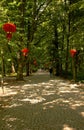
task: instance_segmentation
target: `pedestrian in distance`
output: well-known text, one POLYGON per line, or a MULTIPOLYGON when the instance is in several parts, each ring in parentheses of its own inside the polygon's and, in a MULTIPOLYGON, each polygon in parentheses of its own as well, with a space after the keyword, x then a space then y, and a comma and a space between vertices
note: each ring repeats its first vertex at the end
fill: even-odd
POLYGON ((53 68, 51 68, 49 69, 50 75, 51 78, 53 75, 53 68))

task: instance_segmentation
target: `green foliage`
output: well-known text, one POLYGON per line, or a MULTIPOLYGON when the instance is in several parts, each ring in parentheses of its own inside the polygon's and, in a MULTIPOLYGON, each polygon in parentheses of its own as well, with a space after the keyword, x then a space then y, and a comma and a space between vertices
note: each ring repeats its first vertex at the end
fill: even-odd
MULTIPOLYGON (((64 1, 58 0, 59 1, 51 0, 46 1, 44 0, 40 0, 36 1, 28 0, 29 1, 24 0, 22 3, 20 0, 4 0, 0 1, 0 49, 4 47, 4 51, 5 63, 6 63, 8 68, 9 68, 8 61, 7 59, 11 59, 11 62, 14 62, 16 65, 18 62, 18 52, 21 52, 21 49, 26 47, 30 50, 29 52, 27 61, 29 60, 32 67, 32 62, 35 58, 39 66, 36 69, 42 66, 45 66, 45 64, 49 64, 53 60, 55 62, 58 57, 57 63, 58 61, 59 63, 59 69, 62 74, 61 70, 65 70, 65 63, 67 62, 68 64, 68 72, 72 71, 71 66, 71 60, 70 56, 69 51, 71 48, 75 48, 81 50, 81 48, 84 52, 84 43, 83 45, 84 39, 84 16, 83 18, 84 12, 84 1, 82 0, 78 0, 72 1, 68 0, 64 1), (14 33, 12 38, 9 44, 6 38, 6 34, 3 30, 2 27, 4 23, 9 21, 12 22, 16 25, 17 29, 16 33, 14 33), (68 56, 68 61, 67 61, 66 56, 68 56)), ((83 65, 81 62, 80 65, 81 63, 83 67, 83 65)), ((54 65, 53 61, 52 63, 54 65)), ((84 63, 84 58, 83 61, 84 63)), ((55 66, 56 68, 56 63, 55 66)))

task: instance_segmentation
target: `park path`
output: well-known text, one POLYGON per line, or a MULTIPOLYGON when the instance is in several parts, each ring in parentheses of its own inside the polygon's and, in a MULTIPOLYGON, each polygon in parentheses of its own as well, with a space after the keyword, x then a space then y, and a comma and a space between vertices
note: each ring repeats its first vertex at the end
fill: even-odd
POLYGON ((17 81, 13 78, 12 80, 8 79, 4 83, 4 93, 3 95, 2 91, 0 87, 0 130, 84 130, 84 89, 79 86, 78 84, 74 84, 67 80, 62 79, 55 77, 50 78, 49 73, 45 72, 38 72, 33 75, 28 77, 27 78, 26 76, 24 81, 17 81))

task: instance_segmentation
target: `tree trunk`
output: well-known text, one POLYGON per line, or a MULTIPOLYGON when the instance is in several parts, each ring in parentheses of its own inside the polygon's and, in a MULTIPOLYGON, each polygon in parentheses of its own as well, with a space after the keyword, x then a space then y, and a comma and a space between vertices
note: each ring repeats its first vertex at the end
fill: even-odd
MULTIPOLYGON (((28 19, 28 23, 27 27, 28 25, 27 34, 27 48, 30 49, 29 45, 30 47, 31 37, 31 24, 29 20, 28 19)), ((29 73, 29 68, 30 70, 29 65, 29 61, 30 63, 28 56, 27 56, 26 69, 26 76, 27 76, 31 75, 29 73)), ((30 50, 29 49, 29 51, 30 51, 30 50)))
POLYGON ((11 70, 12 68, 12 73, 15 73, 15 69, 14 64, 12 61, 11 70))
POLYGON ((23 80, 23 61, 21 53, 18 53, 18 64, 17 77, 16 76, 17 80, 23 80))
POLYGON ((29 60, 26 64, 26 76, 29 76, 30 75, 30 71, 29 60))
POLYGON ((54 75, 59 76, 60 72, 60 71, 59 67, 60 69, 59 64, 59 53, 58 49, 59 47, 58 38, 57 25, 54 25, 54 30, 55 38, 54 42, 55 48, 55 54, 56 66, 56 74, 54 75))
MULTIPOLYGON (((21 0, 21 5, 20 3, 19 10, 21 15, 20 22, 20 29, 21 27, 20 34, 22 34, 23 34, 23 35, 22 35, 21 35, 19 39, 21 44, 23 44, 24 40, 24 37, 23 39, 24 34, 24 24, 25 26, 24 21, 24 16, 25 12, 24 14, 25 10, 25 4, 26 0, 21 0)), ((21 52, 19 52, 18 59, 18 65, 17 76, 17 80, 23 80, 23 58, 21 54, 21 52)))
MULTIPOLYGON (((68 67, 69 53, 69 44, 70 40, 69 42, 70 32, 70 23, 71 19, 70 16, 70 12, 67 16, 67 19, 65 23, 66 23, 66 57, 65 70, 65 74, 66 72, 65 77, 69 76, 68 75, 68 67)), ((67 8, 66 10, 67 4, 66 0, 65 1, 65 5, 66 13, 67 15, 67 8)), ((70 6, 71 2, 70 4, 70 0, 68 6, 70 6)), ((69 9, 68 10, 69 12, 69 9)), ((66 15, 65 14, 65 16, 66 16, 66 15)))
MULTIPOLYGON (((36 12, 37 8, 36 3, 38 1, 34 0, 33 5, 33 10, 32 15, 33 13, 32 17, 32 21, 31 23, 28 19, 28 25, 27 38, 27 48, 30 48, 30 44, 33 40, 35 31, 36 31, 36 20, 35 20, 37 13, 36 12)), ((26 69, 26 76, 29 76, 30 72, 30 65, 29 67, 30 63, 29 58, 27 56, 26 69)))

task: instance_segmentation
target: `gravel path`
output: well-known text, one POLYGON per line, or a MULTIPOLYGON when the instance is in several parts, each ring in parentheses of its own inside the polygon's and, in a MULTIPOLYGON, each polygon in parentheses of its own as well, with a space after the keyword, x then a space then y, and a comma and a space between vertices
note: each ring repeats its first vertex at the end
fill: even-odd
POLYGON ((0 87, 0 130, 84 130, 84 89, 80 88, 77 84, 71 84, 70 81, 66 81, 62 79, 54 77, 52 78, 51 79, 48 73, 40 72, 35 74, 33 76, 25 77, 25 81, 15 81, 15 79, 10 80, 6 80, 8 81, 4 83, 4 95, 0 87))

